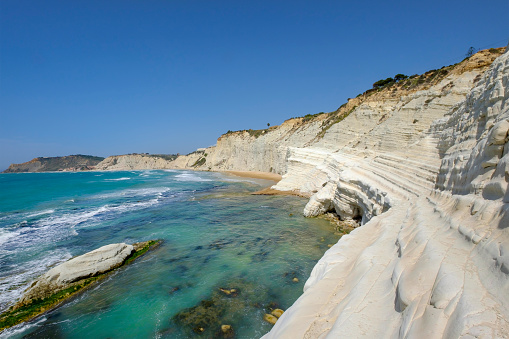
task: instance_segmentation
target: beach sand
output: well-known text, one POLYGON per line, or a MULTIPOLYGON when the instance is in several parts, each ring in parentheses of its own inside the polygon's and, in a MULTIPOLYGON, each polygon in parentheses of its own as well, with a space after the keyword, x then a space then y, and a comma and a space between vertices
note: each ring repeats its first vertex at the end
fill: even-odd
POLYGON ((252 178, 270 180, 277 182, 281 180, 282 176, 278 174, 274 173, 267 172, 251 171, 225 171, 225 173, 241 177, 245 177, 252 178))
MULTIPOLYGON (((274 173, 254 171, 226 171, 224 172, 235 176, 252 178, 270 180, 276 183, 282 179, 281 175, 274 173)), ((299 191, 294 190, 290 191, 282 191, 274 189, 267 187, 257 191, 250 194, 257 195, 285 195, 296 196, 308 198, 312 195, 306 194, 299 191)))

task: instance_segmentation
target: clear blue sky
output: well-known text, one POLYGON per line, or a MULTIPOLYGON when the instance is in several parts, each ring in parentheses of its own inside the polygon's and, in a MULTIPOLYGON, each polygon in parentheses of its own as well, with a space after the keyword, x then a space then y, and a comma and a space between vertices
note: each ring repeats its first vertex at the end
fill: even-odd
POLYGON ((217 137, 229 130, 265 128, 267 123, 276 125, 291 117, 334 110, 344 102, 371 87, 373 82, 400 73, 411 75, 460 61, 470 46, 481 48, 505 46, 509 37, 509 0, 463 1, 311 1, 243 0, 91 1, 49 1, 1 0, 0 8, 0 171, 12 163, 25 162, 37 156, 54 156, 80 153, 103 156, 136 152, 163 153, 187 153, 197 148, 215 144, 217 137))

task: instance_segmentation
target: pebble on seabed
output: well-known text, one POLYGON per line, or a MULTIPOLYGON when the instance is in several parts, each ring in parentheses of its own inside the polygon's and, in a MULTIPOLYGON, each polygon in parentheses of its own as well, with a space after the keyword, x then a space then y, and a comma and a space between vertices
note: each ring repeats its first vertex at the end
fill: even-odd
POLYGON ((271 313, 271 315, 276 316, 274 317, 280 318, 281 316, 284 312, 282 309, 274 309, 271 313))
POLYGON ((231 325, 224 324, 222 325, 221 326, 221 333, 223 338, 233 338, 234 334, 234 333, 233 329, 231 325))
POLYGON ((277 322, 278 318, 273 315, 269 314, 264 314, 264 315, 263 319, 267 322, 273 325, 277 322))

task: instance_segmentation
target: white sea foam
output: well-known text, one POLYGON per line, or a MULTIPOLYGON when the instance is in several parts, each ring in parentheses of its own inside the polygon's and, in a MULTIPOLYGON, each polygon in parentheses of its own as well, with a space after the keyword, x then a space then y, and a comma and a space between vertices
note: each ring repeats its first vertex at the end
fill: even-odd
POLYGON ((51 214, 55 212, 55 210, 53 209, 49 209, 47 210, 46 210, 27 215, 26 218, 32 218, 38 216, 47 214, 51 214))
POLYGON ((208 179, 200 177, 200 176, 193 172, 185 172, 183 173, 175 176, 175 177, 177 181, 190 182, 202 182, 213 181, 210 179, 208 179))
POLYGON ((143 172, 139 173, 139 176, 146 177, 151 176, 155 174, 156 174, 156 172, 149 170, 144 170, 146 171, 141 171, 143 172))
POLYGON ((37 327, 44 323, 47 319, 44 315, 35 321, 27 322, 25 322, 0 332, 0 339, 9 338, 10 338, 18 334, 20 334, 24 333, 29 329, 33 327, 37 327))
POLYGON ((170 189, 169 188, 158 188, 137 190, 133 190, 131 198, 140 198, 140 194, 147 196, 152 196, 152 198, 139 201, 131 201, 119 204, 106 204, 98 207, 85 209, 76 211, 71 211, 51 214, 41 219, 28 222, 25 220, 19 223, 11 225, 8 229, 4 228, 0 230, 0 245, 5 245, 0 248, 0 255, 11 255, 19 252, 39 244, 43 244, 58 241, 67 237, 72 237, 78 235, 77 230, 99 225, 104 221, 111 220, 124 213, 148 208, 161 203, 164 201, 173 200, 181 196, 180 194, 163 195, 170 189))
POLYGON ((4 229, 0 229, 0 245, 1 245, 5 243, 10 239, 19 235, 19 232, 15 231, 11 231, 4 229))
POLYGON ((127 189, 110 193, 100 194, 92 197, 94 198, 105 199, 118 198, 122 197, 126 198, 135 197, 139 197, 155 195, 161 196, 164 193, 170 191, 170 187, 156 187, 158 188, 153 188, 131 189, 127 189))
POLYGON ((120 181, 129 180, 132 178, 128 177, 121 177, 121 178, 105 179, 105 181, 120 181))
POLYGON ((84 228, 92 226, 104 220, 110 220, 123 213, 131 211, 138 210, 150 207, 159 203, 160 201, 159 197, 144 201, 130 202, 117 205, 105 205, 97 208, 76 213, 68 213, 63 215, 45 219, 40 221, 38 224, 39 231, 45 228, 62 228, 66 229, 70 232, 75 227, 84 228))

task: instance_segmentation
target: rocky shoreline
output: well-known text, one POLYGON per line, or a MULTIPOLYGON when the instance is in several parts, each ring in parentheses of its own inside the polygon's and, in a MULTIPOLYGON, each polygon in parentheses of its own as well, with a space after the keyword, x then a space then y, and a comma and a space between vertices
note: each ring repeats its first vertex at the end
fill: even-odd
POLYGON ((91 287, 117 269, 131 263, 137 258, 161 244, 162 240, 151 240, 130 245, 123 243, 107 245, 82 255, 73 258, 53 268, 34 281, 17 303, 0 315, 0 331, 33 319, 45 313, 54 309, 77 294, 91 287))

